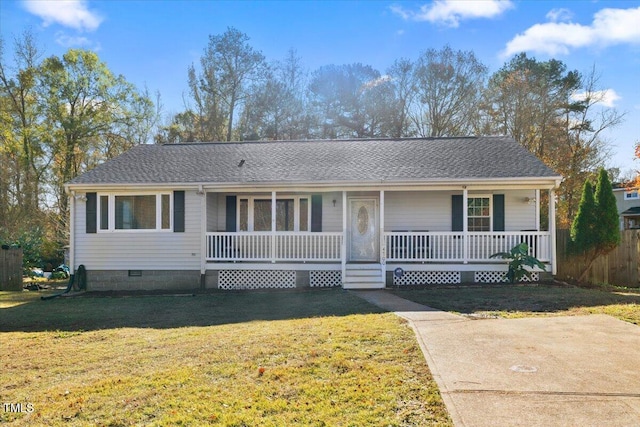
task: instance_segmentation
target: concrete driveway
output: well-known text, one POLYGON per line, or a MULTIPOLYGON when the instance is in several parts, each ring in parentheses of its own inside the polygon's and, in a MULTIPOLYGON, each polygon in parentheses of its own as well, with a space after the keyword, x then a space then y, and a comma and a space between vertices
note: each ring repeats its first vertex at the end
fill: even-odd
POLYGON ((475 320, 439 311, 403 299, 384 291, 354 291, 353 293, 408 320, 415 331, 432 374, 439 387, 444 401, 456 426, 640 426, 640 327, 603 315, 514 319, 485 319, 475 320))

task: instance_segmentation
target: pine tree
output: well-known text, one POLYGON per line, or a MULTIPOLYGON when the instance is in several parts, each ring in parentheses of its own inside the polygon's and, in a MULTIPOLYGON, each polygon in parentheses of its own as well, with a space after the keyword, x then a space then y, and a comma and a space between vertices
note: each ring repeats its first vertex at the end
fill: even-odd
POLYGON ((571 239, 569 247, 570 252, 577 254, 583 254, 591 250, 595 243, 595 238, 594 229, 597 222, 596 211, 596 206, 593 187, 589 181, 585 181, 583 188, 582 195, 577 214, 571 227, 571 239))
POLYGON ((590 182, 585 182, 578 212, 571 227, 571 252, 584 256, 586 266, 578 280, 584 281, 592 265, 599 256, 605 255, 617 247, 620 242, 617 207, 611 184, 607 173, 604 169, 600 169, 596 186, 595 193, 590 182))
POLYGON ((595 232, 597 241, 598 251, 602 253, 606 253, 616 248, 620 242, 619 221, 616 201, 608 175, 604 169, 600 169, 595 191, 595 208, 596 223, 595 232))

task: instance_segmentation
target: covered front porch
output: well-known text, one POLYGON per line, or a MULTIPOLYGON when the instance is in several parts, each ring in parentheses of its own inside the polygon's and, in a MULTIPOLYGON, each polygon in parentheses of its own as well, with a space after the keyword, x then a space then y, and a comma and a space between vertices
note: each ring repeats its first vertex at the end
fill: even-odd
POLYGON ((208 285, 226 289, 254 287, 341 286, 348 288, 380 288, 388 285, 500 281, 507 264, 490 256, 495 253, 508 251, 521 242, 527 242, 531 254, 547 265, 547 272, 553 274, 555 269, 555 229, 541 230, 540 202, 543 191, 549 196, 548 223, 554 225, 554 196, 552 188, 513 186, 493 187, 449 186, 445 188, 410 188, 375 190, 361 188, 346 190, 310 188, 247 192, 246 188, 220 191, 204 189, 203 247, 202 273, 208 276, 208 285))

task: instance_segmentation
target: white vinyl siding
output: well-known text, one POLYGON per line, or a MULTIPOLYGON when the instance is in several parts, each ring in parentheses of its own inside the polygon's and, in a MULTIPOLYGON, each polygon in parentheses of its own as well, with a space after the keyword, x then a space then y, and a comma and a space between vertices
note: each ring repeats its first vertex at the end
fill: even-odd
MULTIPOLYGON (((451 231, 451 192, 396 192, 386 191, 385 196, 385 231, 451 231)), ((529 203, 525 202, 525 198, 535 199, 535 190, 510 190, 508 191, 494 191, 493 194, 505 194, 505 231, 531 230, 536 228, 535 211, 536 206, 534 202, 529 203)), ((474 193, 470 192, 468 197, 474 197, 474 193)))
POLYGON ((331 192, 329 193, 322 193, 322 232, 342 232, 342 192, 331 192), (337 201, 336 202, 334 207, 333 200, 337 201))
POLYGON ((200 270, 201 242, 200 211, 201 196, 197 195, 195 191, 185 191, 185 232, 149 231, 142 233, 112 232, 86 233, 86 203, 76 201, 75 208, 75 264, 74 269, 83 263, 87 270, 200 270))
POLYGON ((500 192, 505 195, 505 231, 536 230, 536 204, 534 200, 536 195, 534 190, 513 190, 500 192))
POLYGON ((451 231, 451 192, 393 192, 389 191, 385 193, 385 208, 384 217, 385 223, 384 227, 386 231, 451 231))

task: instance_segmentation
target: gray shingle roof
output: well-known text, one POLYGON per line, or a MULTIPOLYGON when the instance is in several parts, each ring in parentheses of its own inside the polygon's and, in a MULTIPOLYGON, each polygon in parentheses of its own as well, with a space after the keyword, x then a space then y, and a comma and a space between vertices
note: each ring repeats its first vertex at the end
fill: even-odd
POLYGON ((505 137, 466 137, 462 138, 434 138, 256 142, 230 143, 199 143, 156 145, 140 145, 72 180, 69 184, 105 184, 236 183, 245 182, 250 183, 367 182, 444 181, 449 180, 499 178, 554 178, 558 175, 512 139, 505 137), (243 166, 238 166, 243 159, 243 166))

